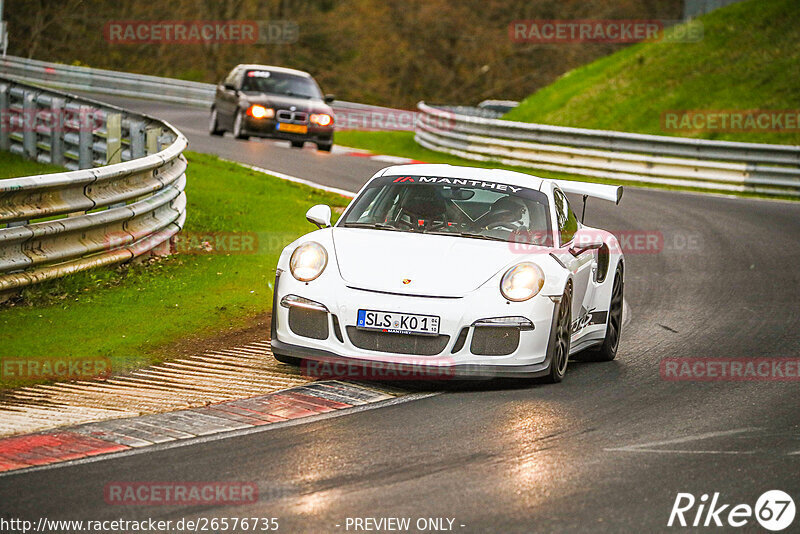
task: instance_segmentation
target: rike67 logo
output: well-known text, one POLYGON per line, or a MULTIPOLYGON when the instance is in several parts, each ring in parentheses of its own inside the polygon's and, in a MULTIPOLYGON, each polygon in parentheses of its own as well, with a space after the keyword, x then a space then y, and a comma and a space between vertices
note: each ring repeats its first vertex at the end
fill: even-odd
POLYGON ((673 505, 668 521, 667 526, 690 527, 720 527, 724 526, 738 528, 748 525, 752 528, 754 520, 762 527, 770 531, 781 531, 789 527, 794 521, 796 511, 795 504, 791 496, 780 490, 771 490, 762 494, 757 500, 754 507, 747 504, 734 504, 724 503, 720 497, 720 493, 716 492, 711 496, 704 494, 697 500, 692 493, 678 493, 673 505))

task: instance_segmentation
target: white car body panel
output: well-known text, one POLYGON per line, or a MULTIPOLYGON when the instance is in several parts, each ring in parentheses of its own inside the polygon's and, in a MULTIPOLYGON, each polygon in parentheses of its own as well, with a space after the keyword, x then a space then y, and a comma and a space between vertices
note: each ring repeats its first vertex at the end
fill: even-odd
MULTIPOLYGON (((548 345, 558 300, 569 282, 573 286, 571 354, 604 341, 607 326, 602 314, 609 310, 612 277, 617 266, 623 259, 613 234, 581 226, 579 230, 602 236, 609 248, 607 276, 598 281, 598 250, 573 255, 566 247, 545 247, 433 234, 335 226, 308 233, 285 248, 278 263, 273 310, 273 352, 310 360, 335 359, 350 362, 413 363, 417 365, 452 368, 467 376, 539 376, 546 372, 548 345), (420 355, 361 348, 354 343, 351 334, 358 335, 355 326, 359 309, 438 316, 440 320, 440 336, 448 336, 444 349, 433 355, 420 355), (473 354, 471 342, 476 330, 471 324, 481 319, 512 316, 526 317, 533 325, 533 329, 519 332, 519 345, 512 353, 500 355, 473 354), (279 304, 289 294, 321 304, 327 309, 328 338, 316 339, 296 334, 289 325, 289 309, 279 304), (510 302, 499 293, 500 280, 508 268, 525 261, 536 263, 545 274, 544 286, 536 296, 524 302, 510 302), (301 282, 290 274, 289 258, 298 245, 309 241, 317 242, 328 251, 328 265, 319 277, 309 282, 301 282), (465 327, 469 331, 461 350, 452 351, 465 327)), ((510 171, 421 164, 388 167, 372 177, 403 175, 447 177, 483 181, 540 190, 550 198, 553 227, 557 229, 552 201, 556 182, 510 171)), ((583 194, 617 199, 621 193, 613 186, 589 187, 583 194)))

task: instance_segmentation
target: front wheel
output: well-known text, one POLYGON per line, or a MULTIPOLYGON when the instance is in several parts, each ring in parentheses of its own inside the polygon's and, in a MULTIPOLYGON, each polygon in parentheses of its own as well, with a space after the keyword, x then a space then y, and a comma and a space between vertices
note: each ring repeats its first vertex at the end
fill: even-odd
POLYGON ((618 265, 616 270, 612 288, 612 292, 609 309, 606 335, 602 344, 598 349, 586 352, 586 359, 592 361, 611 361, 615 359, 618 349, 622 326, 624 283, 623 269, 622 265, 618 265))
POLYGON ((217 136, 223 136, 224 130, 219 127, 218 114, 217 110, 215 107, 211 112, 209 123, 209 131, 210 135, 217 136))
POLYGON ((318 143, 317 145, 317 149, 318 151, 327 152, 331 152, 333 144, 333 142, 328 142, 326 143, 318 143))
POLYGON ((243 115, 241 110, 239 110, 236 115, 234 122, 233 129, 233 136, 237 139, 249 139, 248 135, 244 133, 243 122, 244 120, 243 115))
POLYGON ((304 144, 304 141, 290 141, 292 149, 293 148, 303 148, 304 144))
POLYGON ((568 364, 571 338, 571 308, 572 288, 570 284, 566 289, 560 301, 557 305, 556 319, 554 323, 551 327, 551 336, 548 347, 550 355, 550 363, 549 372, 545 379, 548 383, 557 383, 562 381, 565 375, 568 364))

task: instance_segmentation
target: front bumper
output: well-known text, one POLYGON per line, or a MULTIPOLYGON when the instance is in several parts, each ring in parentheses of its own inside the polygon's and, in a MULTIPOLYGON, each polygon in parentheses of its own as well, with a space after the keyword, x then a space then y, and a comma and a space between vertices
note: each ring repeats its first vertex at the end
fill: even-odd
MULTIPOLYGON (((522 303, 510 303, 501 297, 496 287, 483 287, 461 298, 426 297, 382 293, 348 287, 342 281, 318 280, 308 284, 297 281, 288 272, 276 277, 272 325, 272 345, 274 353, 328 365, 341 364, 367 371, 391 368, 399 376, 419 378, 490 377, 533 377, 548 374, 548 346, 556 305, 548 298, 540 295, 522 303), (404 334, 387 334, 393 338, 371 344, 369 334, 384 335, 355 329, 358 309, 366 309, 440 316, 440 334, 437 339, 414 339, 423 337, 404 334), (486 342, 486 326, 474 326, 479 320, 497 317, 525 317, 531 321, 531 327, 512 332, 518 341, 507 350, 492 351, 486 342), (324 326, 305 331, 290 324, 290 309, 279 304, 286 295, 294 295, 320 304, 325 311, 316 311, 323 316, 324 326), (395 352, 389 349, 403 345, 395 352)), ((291 319, 297 324, 296 313, 291 319)))
POLYGON ((307 133, 295 133, 282 131, 276 129, 278 122, 276 119, 257 119, 246 116, 243 123, 243 127, 244 133, 251 136, 294 141, 305 141, 320 142, 324 143, 332 141, 334 130, 332 126, 323 127, 312 124, 304 124, 308 129, 307 133))

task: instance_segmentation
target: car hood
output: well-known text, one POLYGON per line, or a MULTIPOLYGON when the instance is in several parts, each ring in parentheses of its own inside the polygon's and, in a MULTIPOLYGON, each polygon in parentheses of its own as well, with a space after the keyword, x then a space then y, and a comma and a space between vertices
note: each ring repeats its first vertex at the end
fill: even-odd
POLYGON ((320 100, 268 94, 248 92, 243 94, 246 100, 249 104, 257 104, 278 109, 291 109, 291 107, 295 107, 297 111, 309 113, 325 113, 332 114, 332 108, 320 100))
POLYGON ((447 297, 460 297, 480 287, 507 265, 524 259, 508 243, 468 238, 378 230, 335 227, 331 233, 340 274, 347 285, 361 289, 415 295, 447 297))

